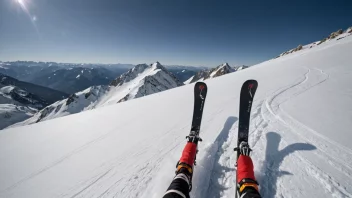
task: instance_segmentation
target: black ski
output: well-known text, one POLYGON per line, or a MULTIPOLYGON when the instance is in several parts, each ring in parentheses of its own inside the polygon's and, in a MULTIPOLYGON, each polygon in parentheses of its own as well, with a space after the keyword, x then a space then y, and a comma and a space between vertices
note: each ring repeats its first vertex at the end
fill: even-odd
MULTIPOLYGON (((253 100, 258 84, 256 80, 247 80, 242 86, 240 94, 239 118, 238 132, 238 135, 237 148, 241 142, 244 141, 248 142, 248 134, 249 130, 250 118, 251 111, 253 100)), ((237 156, 239 156, 239 152, 237 152, 237 156)))
POLYGON ((194 87, 194 107, 193 114, 192 125, 189 136, 197 137, 196 138, 196 139, 201 141, 201 139, 199 137, 200 128, 201 124, 202 117, 204 106, 205 101, 207 93, 207 85, 203 82, 197 82, 194 87))
MULTIPOLYGON (((190 142, 194 143, 198 145, 198 141, 202 141, 202 140, 199 136, 204 106, 205 101, 207 93, 207 85, 203 82, 197 82, 194 87, 194 106, 192 124, 190 132, 188 136, 185 137, 189 140, 187 141, 190 142)), ((196 165, 196 157, 194 160, 194 165, 196 165)), ((196 152, 198 153, 198 148, 196 152)), ((190 189, 192 188, 191 186, 190 189)))
MULTIPOLYGON (((239 157, 240 153, 238 149, 239 145, 242 141, 248 142, 248 138, 250 121, 250 117, 253 100, 258 86, 258 84, 256 80, 247 80, 242 86, 240 94, 239 118, 238 133, 237 149, 236 147, 234 151, 237 151, 237 155, 236 164, 239 157)), ((236 196, 237 198, 237 194, 236 192, 236 196)))

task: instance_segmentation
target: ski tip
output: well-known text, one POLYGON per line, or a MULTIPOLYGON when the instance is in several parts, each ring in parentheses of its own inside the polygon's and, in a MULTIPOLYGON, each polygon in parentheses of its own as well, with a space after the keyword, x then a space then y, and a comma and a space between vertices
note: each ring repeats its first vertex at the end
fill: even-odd
POLYGON ((254 84, 258 85, 258 82, 257 81, 253 79, 248 79, 250 80, 246 80, 243 84, 254 84))
POLYGON ((241 90, 241 92, 248 89, 252 97, 253 97, 255 92, 256 92, 256 90, 258 87, 258 82, 256 80, 250 79, 252 80, 248 80, 243 83, 241 90))
POLYGON ((196 82, 195 86, 203 85, 206 86, 206 83, 204 82, 196 82))
POLYGON ((195 85, 195 89, 201 89, 199 90, 207 89, 207 87, 206 83, 202 82, 197 82, 195 85))

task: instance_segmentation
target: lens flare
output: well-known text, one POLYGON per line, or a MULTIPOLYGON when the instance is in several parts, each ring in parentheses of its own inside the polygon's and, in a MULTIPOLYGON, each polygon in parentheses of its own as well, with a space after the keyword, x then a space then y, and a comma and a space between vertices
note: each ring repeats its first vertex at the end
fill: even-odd
POLYGON ((26 4, 25 0, 16 0, 17 2, 24 11, 28 12, 26 5, 26 4))
POLYGON ((18 3, 22 6, 24 6, 25 5, 23 0, 17 0, 18 3))
POLYGON ((37 17, 36 16, 31 14, 28 8, 28 0, 15 0, 20 6, 23 11, 27 14, 33 25, 38 34, 39 34, 38 28, 37 27, 35 23, 37 21, 37 17))

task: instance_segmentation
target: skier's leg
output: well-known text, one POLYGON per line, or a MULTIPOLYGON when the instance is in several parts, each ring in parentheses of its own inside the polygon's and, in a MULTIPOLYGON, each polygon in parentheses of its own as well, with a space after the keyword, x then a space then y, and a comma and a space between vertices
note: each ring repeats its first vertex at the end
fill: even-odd
POLYGON ((244 142, 241 142, 239 149, 240 149, 240 154, 239 158, 237 162, 237 186, 240 197, 241 198, 259 198, 261 197, 259 193, 258 184, 255 178, 254 173, 254 168, 253 163, 250 157, 249 157, 251 149, 249 147, 248 143, 244 142))
POLYGON ((182 155, 177 165, 176 170, 176 175, 174 178, 163 198, 189 198, 189 193, 192 187, 191 180, 192 182, 193 166, 197 150, 197 144, 193 142, 188 142, 185 147, 182 153, 182 155))
POLYGON ((185 169, 181 168, 181 170, 177 173, 169 187, 163 197, 164 198, 189 198, 189 191, 190 179, 188 171, 185 169))
POLYGON ((163 198, 189 198, 189 193, 192 188, 192 181, 193 167, 195 163, 195 160, 197 152, 197 147, 198 141, 202 141, 199 135, 202 117, 207 91, 207 87, 205 83, 201 82, 197 82, 194 87, 194 106, 192 124, 190 134, 186 137, 188 141, 182 153, 182 155, 176 167, 176 175, 173 180, 163 198))

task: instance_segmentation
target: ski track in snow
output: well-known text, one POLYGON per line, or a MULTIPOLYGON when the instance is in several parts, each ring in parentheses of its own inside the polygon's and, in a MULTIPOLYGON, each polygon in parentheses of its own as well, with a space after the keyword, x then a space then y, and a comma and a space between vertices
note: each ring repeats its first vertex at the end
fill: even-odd
MULTIPOLYGON (((288 151, 289 157, 281 156, 282 160, 286 160, 300 168, 294 170, 295 174, 302 175, 302 180, 306 177, 312 177, 318 182, 317 186, 323 186, 326 192, 330 193, 334 197, 352 197, 352 193, 346 189, 352 186, 352 154, 351 150, 336 143, 296 120, 282 109, 281 104, 323 83, 329 79, 329 75, 322 70, 317 68, 312 69, 306 68, 307 72, 295 82, 288 86, 282 88, 267 97, 262 101, 255 100, 254 104, 260 104, 253 107, 252 112, 249 142, 254 150, 254 156, 257 152, 256 148, 264 148, 268 146, 265 142, 264 134, 271 135, 268 128, 272 129, 276 127, 276 130, 282 138, 281 143, 287 146, 290 142, 304 142, 292 145, 297 150, 312 150, 314 155, 319 157, 319 159, 311 162, 308 157, 298 152, 288 151), (333 173, 340 176, 344 182, 343 184, 339 183, 332 175, 319 168, 322 163, 329 166, 335 168, 338 173, 333 173), (275 127, 271 127, 271 123, 276 123, 275 127), (341 157, 336 157, 337 152, 341 157), (277 122, 281 123, 278 128, 277 122)), ((207 192, 207 197, 233 197, 235 192, 234 183, 236 179, 235 160, 235 153, 233 150, 237 143, 237 121, 229 131, 227 136, 222 139, 220 146, 216 141, 217 147, 216 160, 212 169, 212 174, 207 192)), ((278 164, 273 160, 271 156, 267 156, 269 159, 265 162, 258 160, 258 164, 264 174, 263 185, 260 186, 262 197, 284 197, 284 191, 288 187, 277 181, 280 176, 291 173, 286 171, 276 172, 275 169, 279 169, 282 162, 278 164)), ((304 189, 294 189, 298 197, 303 195, 299 192, 304 189)), ((310 185, 310 178, 302 182, 310 185)), ((261 158, 258 153, 253 159, 261 158)), ((290 191, 291 195, 295 193, 290 191)))
POLYGON ((153 137, 137 145, 140 149, 133 153, 127 153, 122 157, 117 158, 103 166, 98 168, 99 172, 96 176, 85 181, 82 181, 79 185, 74 187, 71 191, 61 197, 67 197, 71 198, 80 197, 90 197, 90 195, 95 195, 91 197, 118 197, 122 195, 125 197, 140 197, 139 193, 135 194, 132 193, 134 189, 146 188, 148 182, 152 180, 152 171, 160 169, 160 161, 173 150, 185 141, 178 136, 177 136, 172 140, 167 148, 161 149, 149 158, 143 166, 121 167, 121 161, 131 160, 132 161, 143 155, 148 148, 152 146, 156 146, 151 144, 153 138, 165 139, 165 141, 170 138, 170 134, 184 128, 189 127, 186 125, 181 128, 175 128, 177 124, 159 137, 153 137), (134 173, 132 175, 128 175, 116 181, 116 178, 122 173, 120 171, 126 169, 132 169, 134 173), (110 186, 107 189, 106 186, 110 186))
POLYGON ((113 131, 108 131, 108 132, 100 136, 78 148, 72 151, 66 155, 55 161, 47 166, 42 168, 28 176, 20 180, 11 186, 5 189, 3 192, 5 192, 17 187, 17 186, 26 181, 48 170, 64 161, 74 155, 87 148, 93 144, 108 137, 109 134, 114 132, 116 130, 111 130, 113 131))
MULTIPOLYGON (((262 105, 262 111, 265 110, 271 114, 262 113, 264 120, 271 121, 276 119, 284 126, 280 131, 288 130, 293 133, 280 133, 284 139, 289 139, 292 141, 294 137, 299 142, 306 142, 318 148, 313 152, 322 159, 314 163, 307 158, 297 153, 294 153, 295 160, 303 162, 298 166, 305 167, 301 170, 307 171, 304 175, 308 175, 312 176, 325 187, 325 189, 335 197, 352 197, 352 195, 345 188, 352 185, 351 179, 352 169, 349 165, 352 161, 352 156, 350 150, 332 141, 301 123, 296 120, 284 111, 281 107, 282 104, 292 98, 324 82, 329 79, 329 75, 318 69, 308 69, 303 78, 299 79, 297 82, 286 88, 281 89, 271 97, 268 97, 262 105), (328 162, 330 166, 335 168, 342 173, 340 174, 345 182, 344 186, 338 183, 337 180, 330 175, 319 168, 320 163, 325 163, 328 162), (337 153, 342 156, 338 158, 335 157, 337 153)), ((271 189, 264 189, 264 194, 269 193, 271 189)), ((269 170, 271 167, 267 167, 269 170)))

